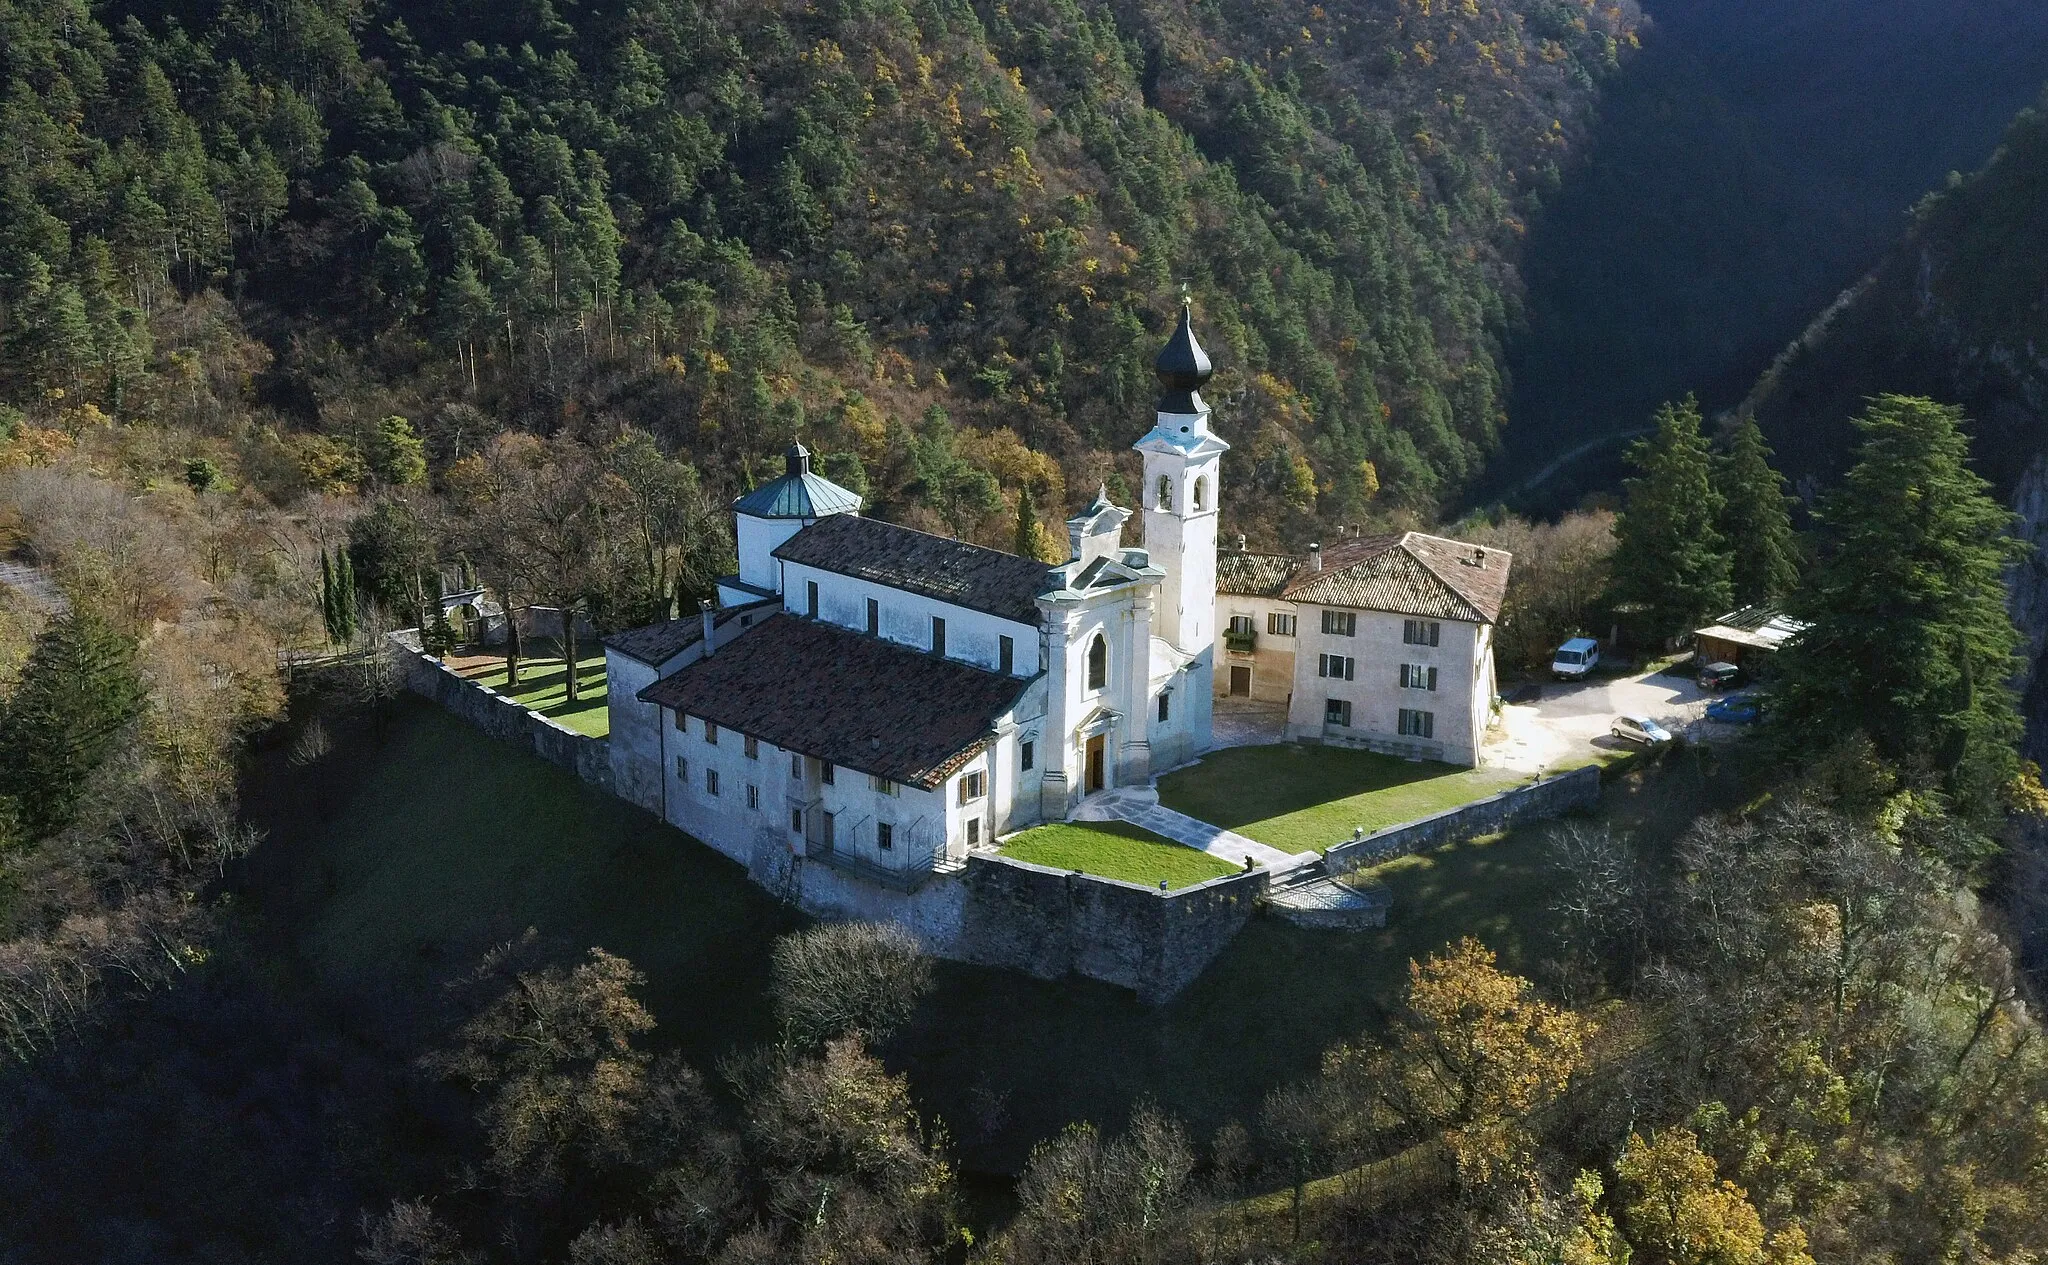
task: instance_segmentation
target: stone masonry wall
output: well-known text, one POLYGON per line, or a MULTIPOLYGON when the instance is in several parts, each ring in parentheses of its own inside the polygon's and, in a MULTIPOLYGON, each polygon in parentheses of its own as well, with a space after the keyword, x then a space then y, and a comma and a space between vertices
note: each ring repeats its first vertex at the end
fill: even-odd
POLYGON ((1545 819, 1599 803, 1601 781, 1598 767, 1588 766, 1415 821, 1391 827, 1328 848, 1324 861, 1332 874, 1343 874, 1446 844, 1493 833, 1524 821, 1545 819))
POLYGON ((1232 875, 1171 892, 982 854, 970 854, 962 881, 966 890, 959 942, 948 955, 962 960, 1017 969, 1047 979, 1073 973, 1127 987, 1151 1004, 1168 1000, 1189 985, 1229 943, 1252 915, 1271 878, 1264 869, 1232 875))
POLYGON ((613 775, 606 742, 571 730, 465 678, 417 647, 417 633, 392 633, 389 638, 401 665, 407 689, 440 705, 488 735, 536 755, 575 774, 585 782, 610 794, 614 789, 613 775))

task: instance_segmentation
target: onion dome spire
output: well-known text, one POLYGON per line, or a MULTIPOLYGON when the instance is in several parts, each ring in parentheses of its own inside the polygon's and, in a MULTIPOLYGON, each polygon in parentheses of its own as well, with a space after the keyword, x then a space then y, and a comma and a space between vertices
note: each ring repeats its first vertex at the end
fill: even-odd
POLYGON ((1175 330, 1155 360, 1155 372, 1163 391, 1157 408, 1163 413, 1192 414, 1206 411, 1197 393, 1213 376, 1212 362, 1196 338, 1192 326, 1191 301, 1184 292, 1181 313, 1175 330))

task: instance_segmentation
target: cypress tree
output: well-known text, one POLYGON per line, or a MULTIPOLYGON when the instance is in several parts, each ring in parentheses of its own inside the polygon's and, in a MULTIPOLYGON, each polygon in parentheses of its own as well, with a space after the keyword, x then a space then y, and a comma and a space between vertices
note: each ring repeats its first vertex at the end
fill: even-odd
POLYGON ((1714 486, 1712 457, 1696 401, 1690 397, 1679 405, 1666 404, 1656 413, 1657 434, 1632 446, 1627 457, 1638 473, 1626 481, 1626 503, 1613 528, 1618 543, 1613 557, 1610 595, 1616 603, 1631 608, 1640 624, 1655 637, 1666 638, 1689 632, 1706 618, 1726 610, 1732 598, 1730 550, 1717 527, 1723 501, 1714 486))
POLYGON ((346 549, 338 551, 336 567, 336 608, 338 643, 345 644, 353 640, 358 626, 359 602, 353 566, 349 553, 346 549))
POLYGON ((1861 435, 1855 466, 1817 508, 1822 547, 1816 567, 1789 607, 1813 626, 1774 657, 1772 723, 1798 750, 1824 749, 1860 729, 1885 759, 1903 770, 1935 776, 1962 815, 1981 821, 1997 812, 2001 794, 2018 775, 2021 722, 2013 689, 2020 640, 2006 607, 2005 569, 2026 547, 2008 535, 2015 518, 1991 496, 1988 484, 1970 469, 1960 409, 1919 398, 1882 396, 1855 423, 1861 435))
POLYGON ((323 548, 321 555, 321 604, 324 628, 330 645, 340 642, 339 627, 335 573, 330 554, 323 548))
POLYGON ((53 835, 72 821, 91 773, 102 763, 122 729, 142 710, 146 695, 136 664, 137 643, 92 612, 78 608, 50 625, 37 639, 19 683, 0 715, 0 796, 10 800, 24 837, 31 842, 53 835))
POLYGON ((1715 463, 1716 484, 1724 502, 1718 527, 1730 550, 1732 565, 1732 596, 1735 604, 1744 606, 1778 599, 1791 591, 1798 581, 1797 547, 1789 513, 1790 498, 1785 495, 1783 478, 1770 464, 1771 451, 1753 417, 1745 417, 1732 435, 1727 452, 1715 463))
POLYGON ((1036 558, 1038 553, 1038 525, 1034 499, 1028 481, 1020 490, 1018 501, 1013 552, 1021 557, 1036 558))

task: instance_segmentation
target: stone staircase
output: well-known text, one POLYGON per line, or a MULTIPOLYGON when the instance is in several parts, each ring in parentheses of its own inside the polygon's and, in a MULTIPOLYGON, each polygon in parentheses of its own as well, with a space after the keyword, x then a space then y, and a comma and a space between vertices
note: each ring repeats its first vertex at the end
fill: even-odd
POLYGON ((1356 930, 1385 927, 1392 901, 1389 893, 1381 886, 1355 887, 1331 876, 1320 861, 1277 878, 1267 893, 1268 909, 1279 917, 1300 926, 1324 929, 1356 930))

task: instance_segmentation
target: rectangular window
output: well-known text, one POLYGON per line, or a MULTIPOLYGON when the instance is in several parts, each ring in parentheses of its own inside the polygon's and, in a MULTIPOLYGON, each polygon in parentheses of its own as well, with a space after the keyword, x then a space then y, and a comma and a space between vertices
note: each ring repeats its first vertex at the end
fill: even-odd
POLYGON ((946 652, 946 628, 945 619, 938 617, 932 617, 931 622, 930 645, 930 652, 935 656, 943 657, 946 652))
POLYGON ((1229 620, 1228 631, 1233 634, 1242 635, 1251 634, 1255 632, 1253 617, 1249 615, 1232 615, 1229 620))
POLYGON ((800 755, 792 754, 790 758, 790 775, 793 782, 802 783, 804 779, 803 759, 800 755))
POLYGON ((717 769, 707 769, 705 783, 707 793, 711 796, 716 797, 720 795, 719 782, 719 775, 717 769))
POLYGON ((985 774, 979 770, 962 775, 960 782, 960 803, 965 804, 981 798, 985 793, 985 774))
POLYGON ((687 715, 680 711, 672 713, 675 728, 680 732, 687 733, 687 715))
POLYGON ((1419 689, 1432 691, 1437 690, 1438 668, 1417 664, 1401 664, 1400 669, 1400 684, 1402 688, 1419 689))
POLYGON ((886 852, 893 850, 893 827, 891 823, 883 822, 877 822, 876 833, 878 850, 886 852))
POLYGON ((820 780, 822 785, 835 785, 835 767, 830 761, 820 761, 820 780))
POLYGON ((1001 674, 1008 675, 1012 674, 1014 670, 1014 659, 1015 643, 1013 638, 1007 635, 1000 635, 999 640, 999 660, 998 669, 1001 674))
POLYGON ((1328 679, 1355 680, 1355 657, 1347 656, 1320 654, 1319 659, 1319 676, 1328 679))
POLYGON ((869 598, 866 602, 867 631, 870 636, 879 635, 879 604, 877 599, 869 598))
POLYGON ((819 593, 819 587, 816 581, 807 581, 806 587, 807 605, 807 615, 814 619, 818 617, 820 608, 819 593))
POLYGON ((899 786, 889 779, 871 775, 871 783, 873 790, 880 794, 893 797, 899 794, 899 786))
POLYGON ((1327 699, 1325 705, 1325 723, 1342 727, 1349 727, 1351 723, 1352 708, 1349 700, 1327 699))
POLYGON ((1032 771, 1035 766, 1035 743, 1031 741, 1025 741, 1020 744, 1020 766, 1023 771, 1032 771))
POLYGON ((799 835, 803 833, 803 817, 801 808, 793 807, 790 810, 790 827, 792 832, 799 835))
POLYGON ((822 843, 829 848, 835 843, 835 814, 823 811, 820 815, 820 834, 822 843))
POLYGON ((1402 735, 1428 738, 1433 737, 1434 717, 1433 712, 1407 709, 1400 709, 1398 721, 1399 731, 1402 735))
POLYGON ((746 758, 755 760, 759 759, 759 746, 758 741, 754 736, 748 735, 743 738, 743 752, 746 758))
POLYGON ((1170 695, 1163 693, 1158 696, 1157 705, 1157 720, 1161 723, 1168 722, 1170 715, 1170 695))
POLYGON ((748 784, 746 790, 747 807, 751 810, 758 810, 760 805, 759 796, 759 787, 754 784, 748 784))
POLYGON ((676 774, 679 780, 687 782, 689 774, 687 759, 682 756, 677 756, 675 761, 676 769, 676 774))
POLYGON ((1267 630, 1269 634, 1290 637, 1296 635, 1296 615, 1275 612, 1267 616, 1267 630))
POLYGON ((706 745, 717 746, 719 739, 719 727, 708 719, 703 722, 703 737, 706 745))
POLYGON ((981 820, 977 818, 969 818, 966 823, 966 842, 970 848, 978 846, 981 838, 981 820))
POLYGON ((1322 632, 1326 635, 1344 636, 1349 637, 1356 635, 1356 612, 1345 611, 1325 610, 1322 614, 1322 632))
POLYGON ((1410 619, 1404 621, 1404 634, 1403 639, 1405 644, 1435 646, 1440 645, 1441 625, 1436 621, 1410 619))

